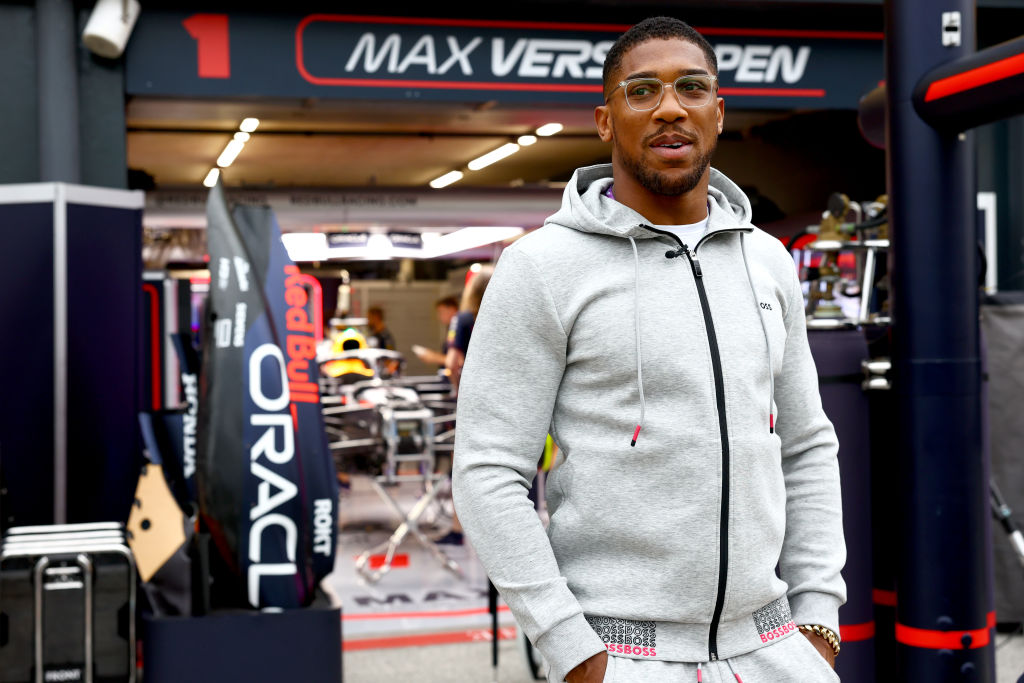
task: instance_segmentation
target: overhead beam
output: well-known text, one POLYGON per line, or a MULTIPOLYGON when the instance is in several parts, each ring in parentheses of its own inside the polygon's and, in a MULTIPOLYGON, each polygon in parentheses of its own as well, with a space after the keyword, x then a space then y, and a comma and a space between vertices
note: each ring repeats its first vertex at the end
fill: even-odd
POLYGON ((917 84, 913 93, 914 107, 919 116, 935 128, 957 132, 1019 114, 1024 113, 1024 36, 942 64, 926 73, 917 84))

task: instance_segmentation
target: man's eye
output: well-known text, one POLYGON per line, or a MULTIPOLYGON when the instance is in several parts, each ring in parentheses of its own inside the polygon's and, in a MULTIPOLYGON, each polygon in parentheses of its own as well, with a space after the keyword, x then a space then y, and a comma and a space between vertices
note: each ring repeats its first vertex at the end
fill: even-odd
POLYGON ((651 84, 637 84, 632 87, 629 92, 630 96, 635 97, 649 97, 657 94, 657 88, 651 84))

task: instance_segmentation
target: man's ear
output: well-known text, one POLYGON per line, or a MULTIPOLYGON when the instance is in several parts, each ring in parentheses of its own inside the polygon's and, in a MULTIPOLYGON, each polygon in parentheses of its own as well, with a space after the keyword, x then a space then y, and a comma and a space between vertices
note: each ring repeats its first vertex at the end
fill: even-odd
POLYGON ((595 121, 599 137, 602 142, 610 142, 613 138, 611 120, 611 112, 608 105, 603 105, 595 108, 595 121))
POLYGON ((723 98, 719 97, 717 100, 717 127, 719 136, 723 132, 724 126, 724 119, 725 103, 723 98))

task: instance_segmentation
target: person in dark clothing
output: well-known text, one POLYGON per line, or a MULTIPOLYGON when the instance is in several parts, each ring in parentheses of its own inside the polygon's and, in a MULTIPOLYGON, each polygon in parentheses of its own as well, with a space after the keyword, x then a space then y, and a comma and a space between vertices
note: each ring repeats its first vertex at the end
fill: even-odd
POLYGON ((463 292, 459 313, 450 322, 445 366, 452 386, 452 396, 458 396, 458 387, 476 316, 493 270, 493 265, 483 265, 476 273, 469 282, 463 292))
POLYGON ((396 350, 395 339, 384 323, 384 311, 379 307, 374 306, 368 309, 367 314, 367 321, 370 333, 367 337, 367 343, 370 348, 374 348, 392 350, 396 350))

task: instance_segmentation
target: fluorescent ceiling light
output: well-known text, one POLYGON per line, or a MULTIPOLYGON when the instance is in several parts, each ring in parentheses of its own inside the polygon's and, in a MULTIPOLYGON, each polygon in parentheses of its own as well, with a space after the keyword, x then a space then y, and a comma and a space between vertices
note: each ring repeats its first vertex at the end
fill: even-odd
POLYGON ((245 143, 236 139, 231 139, 217 160, 217 165, 223 168, 230 166, 232 164, 244 147, 245 143))
POLYGON ((424 243, 423 257, 432 258, 459 252, 512 238, 524 232, 523 228, 517 227, 467 227, 441 236, 424 243))
POLYGON ((550 136, 559 132, 563 129, 563 125, 559 123, 549 123, 540 127, 535 131, 538 136, 550 136))
POLYGON ((524 135, 517 138, 517 143, 521 146, 528 146, 534 144, 538 139, 533 135, 524 135))
POLYGON ((508 143, 466 164, 470 170, 479 170, 513 154, 520 149, 519 145, 512 143, 508 143))
POLYGON ((220 173, 220 168, 212 168, 207 175, 203 182, 204 186, 210 188, 214 187, 219 179, 220 173))
POLYGON ((234 134, 234 140, 236 140, 244 143, 250 140, 250 134, 247 132, 238 132, 234 134))
POLYGON ((282 233, 282 241, 291 259, 296 262, 305 261, 321 261, 328 260, 328 251, 326 234, 320 233, 298 233, 282 233))
POLYGON ((260 122, 257 118, 250 117, 244 119, 241 123, 239 127, 241 131, 248 133, 255 131, 258 126, 260 122))
POLYGON ((459 171, 452 171, 437 178, 429 182, 429 185, 435 189, 439 189, 458 181, 463 178, 463 173, 459 171))

